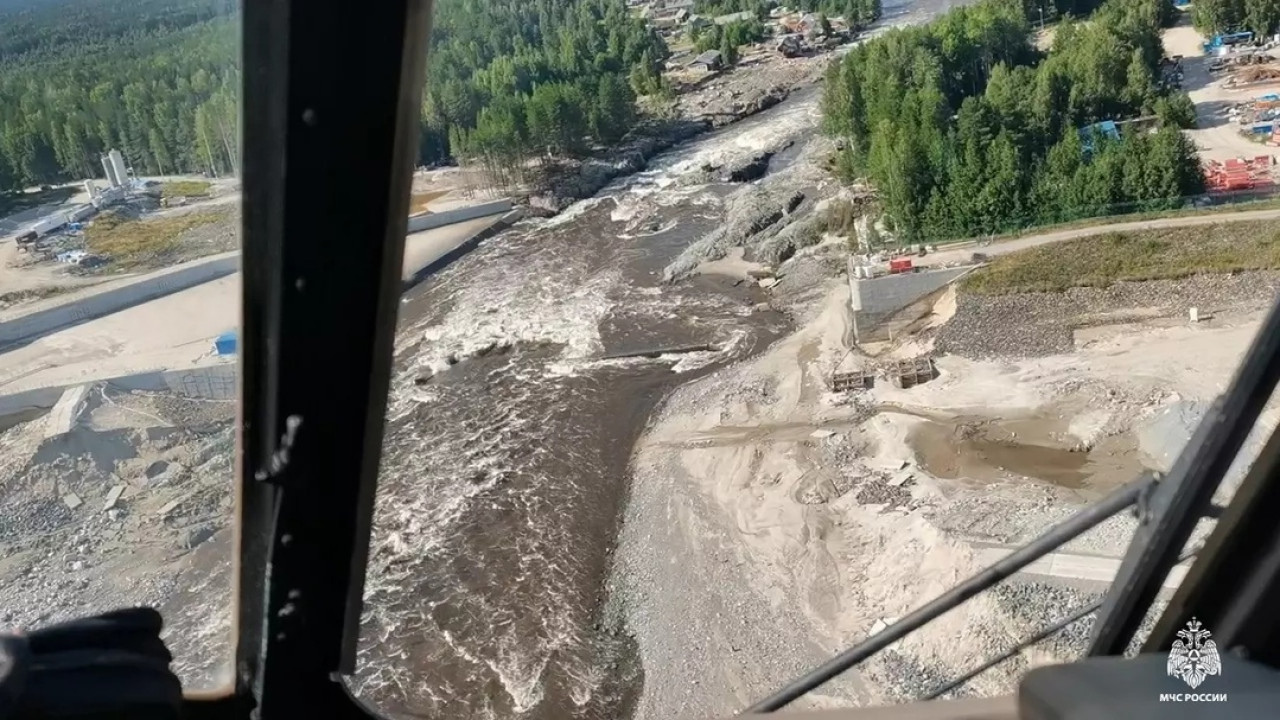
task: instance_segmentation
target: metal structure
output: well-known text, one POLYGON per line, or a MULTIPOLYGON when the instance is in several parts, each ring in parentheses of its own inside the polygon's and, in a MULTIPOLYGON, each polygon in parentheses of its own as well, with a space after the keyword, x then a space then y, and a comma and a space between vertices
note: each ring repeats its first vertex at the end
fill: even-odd
POLYGON ((921 356, 899 361, 892 366, 889 371, 896 387, 907 389, 934 379, 938 374, 932 358, 928 356, 921 356))

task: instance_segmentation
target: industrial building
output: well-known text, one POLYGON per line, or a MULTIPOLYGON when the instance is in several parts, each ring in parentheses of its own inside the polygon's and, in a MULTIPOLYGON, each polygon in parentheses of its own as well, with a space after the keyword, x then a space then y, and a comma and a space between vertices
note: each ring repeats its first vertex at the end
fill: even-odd
POLYGON ((47 215, 24 228, 17 236, 20 245, 27 245, 39 239, 64 230, 69 224, 81 222, 95 215, 100 209, 125 201, 131 182, 123 156, 117 149, 113 149, 100 157, 108 184, 107 188, 100 190, 92 179, 85 180, 83 186, 89 198, 89 203, 79 205, 47 215))

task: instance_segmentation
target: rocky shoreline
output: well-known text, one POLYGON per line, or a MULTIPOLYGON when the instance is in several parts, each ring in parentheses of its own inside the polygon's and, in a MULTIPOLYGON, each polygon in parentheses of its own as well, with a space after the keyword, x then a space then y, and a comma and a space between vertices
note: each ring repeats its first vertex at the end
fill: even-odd
MULTIPOLYGON (((721 80, 681 96, 676 105, 677 119, 655 122, 638 130, 635 137, 608 151, 583 160, 562 163, 546 189, 529 194, 525 200, 532 213, 547 216, 559 213, 577 201, 591 197, 615 179, 644 170, 653 157, 701 134, 730 125, 780 104, 795 92, 819 82, 827 63, 833 55, 829 53, 808 58, 763 63, 726 74, 721 80)), ((768 157, 753 169, 748 159, 742 169, 745 173, 732 181, 745 181, 763 174, 768 157)))
POLYGON ((1207 320, 1211 313, 1266 306, 1280 290, 1280 272, 1252 271, 1235 274, 1208 274, 1173 280, 1120 282, 1108 288, 1074 288, 1058 293, 1022 293, 1003 295, 959 293, 956 317, 938 330, 936 350, 976 358, 1047 356, 1071 351, 1075 346, 1074 331, 1080 328, 1117 322, 1123 319, 1115 308, 1142 308, 1128 311, 1133 320, 1153 315, 1186 317, 1187 308, 1197 307, 1207 320))

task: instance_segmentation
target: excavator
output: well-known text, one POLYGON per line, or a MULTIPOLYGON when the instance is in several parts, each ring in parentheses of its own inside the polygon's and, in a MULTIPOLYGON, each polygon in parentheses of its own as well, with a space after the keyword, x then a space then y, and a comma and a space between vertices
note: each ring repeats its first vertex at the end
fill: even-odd
MULTIPOLYGON (((162 619, 155 610, 135 607, 0 637, 0 719, 279 720, 290 718, 366 719, 379 716, 350 692, 389 379, 432 1, 411 0, 353 3, 336 0, 257 0, 243 4, 243 273, 237 466, 237 515, 234 679, 218 691, 184 694, 160 635, 162 619)), ((1280 709, 1280 434, 1270 435, 1227 506, 1214 505, 1215 493, 1280 380, 1280 309, 1271 310, 1225 393, 1213 404, 1171 470, 1165 476, 1144 475, 848 650, 740 712, 830 720, 1083 720, 1097 718, 1276 718, 1280 709), (796 700, 1114 514, 1134 511, 1141 522, 1105 599, 1043 630, 919 701, 896 706, 788 712, 796 700), (1003 697, 936 700, 986 669, 1092 613, 1095 617, 1085 655, 1074 662, 1033 668, 1003 697), (1153 624, 1149 618, 1169 569, 1192 553, 1195 561, 1153 624), (1194 528, 1201 522, 1215 523, 1203 543, 1188 551, 1194 528)))

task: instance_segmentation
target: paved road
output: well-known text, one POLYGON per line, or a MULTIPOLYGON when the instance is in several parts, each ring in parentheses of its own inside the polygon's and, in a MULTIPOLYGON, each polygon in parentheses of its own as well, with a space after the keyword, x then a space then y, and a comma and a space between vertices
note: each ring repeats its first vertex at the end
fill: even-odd
MULTIPOLYGON (((1119 558, 1063 553, 1052 553, 1026 566, 1020 574, 1089 581, 1105 584, 1110 584, 1117 573, 1121 562, 1119 558)), ((989 566, 1012 552, 1011 548, 986 547, 974 549, 975 556, 981 566, 989 566)), ((1162 586, 1168 589, 1176 588, 1180 584, 1188 569, 1188 564, 1174 566, 1162 586)))
MULTIPOLYGON (((62 386, 149 371, 192 367, 218 361, 212 353, 211 339, 239 323, 240 277, 237 273, 49 334, 31 343, 0 354, 0 396, 40 388, 62 386)), ((500 214, 408 235, 403 276, 407 277, 456 247, 460 243, 497 222, 500 214)))
POLYGON ((1238 222, 1280 219, 1280 209, 1231 212, 1222 212, 1122 222, 1044 232, 1006 240, 997 241, 987 246, 978 246, 976 242, 967 242, 918 259, 916 264, 924 266, 941 265, 968 262, 975 251, 991 256, 1009 253, 1055 242, 1116 232, 1131 232, 1151 229, 1211 225, 1238 222))

